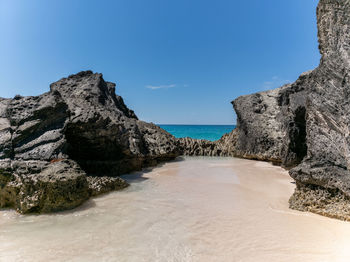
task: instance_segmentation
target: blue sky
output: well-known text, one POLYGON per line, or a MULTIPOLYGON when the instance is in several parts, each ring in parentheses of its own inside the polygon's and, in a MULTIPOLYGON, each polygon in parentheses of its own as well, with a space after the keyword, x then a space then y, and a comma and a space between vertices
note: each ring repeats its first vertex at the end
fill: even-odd
POLYGON ((236 120, 230 101, 241 95, 248 94, 277 87, 287 82, 292 82, 303 72, 314 68, 318 65, 320 57, 317 47, 316 9, 317 1, 295 0, 291 1, 271 0, 210 0, 49 0, 0 0, 0 97, 12 97, 16 94, 35 95, 48 91, 50 83, 70 74, 89 69, 103 73, 105 80, 117 83, 116 93, 123 97, 127 105, 134 110, 140 119, 161 124, 233 124, 236 120))

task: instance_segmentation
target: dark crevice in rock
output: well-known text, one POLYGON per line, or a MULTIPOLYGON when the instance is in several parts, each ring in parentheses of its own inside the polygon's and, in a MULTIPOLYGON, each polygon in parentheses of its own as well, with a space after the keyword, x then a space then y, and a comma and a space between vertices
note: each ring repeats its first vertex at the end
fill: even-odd
POLYGON ((122 159, 125 155, 123 152, 123 150, 118 142, 118 137, 103 129, 103 125, 104 126, 108 120, 101 120, 95 123, 79 123, 71 124, 67 125, 65 132, 65 136, 67 141, 66 152, 69 156, 71 158, 78 161, 83 160, 89 161, 114 160, 122 159))
POLYGON ((287 133, 289 144, 288 142, 287 151, 285 153, 283 161, 283 166, 287 168, 291 168, 299 164, 304 158, 307 154, 306 131, 306 107, 302 106, 296 109, 293 116, 292 121, 288 123, 287 133))
POLYGON ((0 207, 11 207, 22 213, 36 213, 54 212, 73 208, 86 201, 89 197, 115 190, 125 188, 128 184, 116 175, 139 170, 147 166, 153 166, 162 161, 173 159, 179 155, 175 138, 155 125, 139 121, 133 111, 127 108, 122 98, 115 94, 115 84, 103 81, 102 74, 95 74, 90 71, 85 71, 62 79, 50 85, 50 91, 37 97, 24 97, 18 96, 14 99, 0 99, 0 171, 0 207), (7 170, 10 175, 10 180, 5 177, 3 170, 7 170))
POLYGON ((275 162, 292 169, 288 172, 296 182, 297 188, 290 201, 290 207, 350 221, 350 188, 349 155, 350 141, 349 137, 350 123, 349 119, 350 53, 349 39, 350 15, 350 1, 320 0, 317 9, 319 48, 322 56, 320 66, 313 71, 302 74, 295 83, 285 85, 277 89, 239 97, 232 102, 237 115, 237 128, 216 142, 187 138, 177 139, 155 125, 139 121, 133 111, 127 108, 122 98, 115 94, 115 84, 104 81, 102 75, 86 71, 62 79, 50 85, 50 92, 37 97, 16 97, 12 100, 0 99, 0 159, 0 169, 9 172, 9 176, 0 173, 0 204, 12 206, 22 213, 33 211, 48 212, 72 208, 80 204, 90 196, 125 186, 122 181, 109 177, 154 165, 162 161, 173 159, 179 155, 231 156, 275 162), (52 130, 58 129, 60 139, 52 138, 52 130), (86 174, 95 176, 87 178, 86 174))
POLYGON ((300 163, 306 155, 307 153, 306 132, 306 108, 304 107, 299 107, 295 112, 294 122, 296 128, 293 130, 291 138, 292 143, 291 147, 291 151, 295 153, 296 157, 295 164, 300 163))

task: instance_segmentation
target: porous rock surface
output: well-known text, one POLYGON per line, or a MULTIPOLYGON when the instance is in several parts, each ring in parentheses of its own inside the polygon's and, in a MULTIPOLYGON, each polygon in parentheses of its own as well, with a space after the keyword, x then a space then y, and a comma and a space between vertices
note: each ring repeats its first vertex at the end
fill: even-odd
POLYGON ((243 96, 238 98, 232 102, 237 115, 237 141, 235 150, 237 156, 250 159, 269 161, 279 163, 286 167, 292 166, 300 162, 306 154, 305 131, 305 83, 309 77, 309 73, 305 73, 294 83, 276 89, 250 95, 243 96))
POLYGON ((350 1, 342 0, 320 0, 317 9, 317 14, 319 49, 322 56, 319 67, 312 71, 302 74, 296 82, 277 89, 237 98, 233 103, 237 116, 237 140, 235 150, 235 155, 247 158, 272 161, 277 162, 290 169, 290 174, 296 182, 296 189, 294 194, 290 199, 290 207, 303 211, 309 211, 328 216, 350 221, 350 117, 350 1))
POLYGON ((306 103, 306 129, 307 155, 299 165, 290 171, 290 175, 294 178, 297 184, 296 190, 290 201, 290 207, 304 211, 309 211, 350 221, 350 174, 349 170, 350 166, 350 78, 350 2, 345 0, 320 0, 317 11, 319 46, 322 57, 319 67, 312 72, 307 84, 308 92, 306 103))
POLYGON ((89 196, 88 184, 85 173, 79 168, 77 164, 72 161, 67 160, 49 164, 44 161, 13 161, 1 161, 1 166, 0 177, 1 181, 0 188, 0 207, 13 207, 22 213, 39 212, 50 212, 73 208, 84 202, 89 196))
POLYGON ((139 121, 133 112, 126 107, 121 97, 115 95, 115 85, 104 81, 101 75, 86 71, 63 79, 51 85, 50 92, 37 97, 25 97, 17 96, 13 99, 0 99, 0 207, 14 207, 20 212, 48 212, 73 208, 92 196, 127 186, 126 182, 113 176, 151 165, 163 160, 173 159, 180 154, 195 156, 232 156, 276 162, 287 168, 296 182, 296 189, 289 202, 292 208, 350 221, 350 69, 350 0, 320 0, 317 9, 319 48, 322 56, 319 67, 312 71, 302 74, 296 82, 276 89, 240 97, 232 102, 237 115, 237 128, 216 142, 187 138, 177 139, 155 125, 139 121))
POLYGON ((25 97, 17 96, 13 99, 0 99, 0 207, 12 207, 22 213, 59 211, 76 207, 86 200, 91 196, 126 187, 128 183, 115 176, 156 164, 160 161, 172 159, 178 155, 177 144, 175 138, 155 125, 138 120, 133 111, 127 108, 121 97, 115 94, 115 84, 104 81, 102 74, 93 73, 89 71, 85 71, 60 80, 50 85, 50 92, 34 97, 25 97))
POLYGON ((231 157, 235 156, 235 149, 237 137, 237 129, 235 129, 231 132, 223 135, 219 140, 215 141, 210 141, 202 139, 195 139, 187 137, 178 139, 178 144, 179 150, 182 155, 189 156, 221 156, 226 157, 231 156, 231 157))

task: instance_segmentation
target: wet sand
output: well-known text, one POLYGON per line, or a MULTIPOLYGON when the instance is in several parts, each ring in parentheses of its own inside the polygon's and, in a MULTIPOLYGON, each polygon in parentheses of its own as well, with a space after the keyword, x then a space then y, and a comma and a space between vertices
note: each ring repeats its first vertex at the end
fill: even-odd
POLYGON ((280 168, 267 163, 231 158, 185 158, 185 160, 168 163, 147 172, 124 176, 132 183, 129 188, 120 192, 114 192, 92 200, 76 210, 52 215, 30 216, 23 216, 11 211, 0 211, 0 261, 133 261, 137 262, 148 261, 267 261, 318 261, 350 261, 350 223, 288 209, 288 199, 295 188, 287 172, 280 168))

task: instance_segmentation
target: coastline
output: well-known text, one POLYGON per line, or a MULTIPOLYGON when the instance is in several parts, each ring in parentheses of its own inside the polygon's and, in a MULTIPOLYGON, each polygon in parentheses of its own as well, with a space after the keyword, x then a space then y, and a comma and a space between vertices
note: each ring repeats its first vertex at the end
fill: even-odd
POLYGON ((121 262, 134 261, 229 261, 233 258, 238 261, 325 261, 344 261, 350 257, 348 249, 348 236, 350 232, 350 224, 336 220, 292 210, 288 208, 288 199, 295 186, 285 170, 265 162, 231 158, 203 157, 186 157, 182 160, 172 161, 148 170, 123 176, 131 186, 123 191, 113 192, 90 200, 76 210, 47 215, 24 216, 12 211, 0 211, 0 260, 15 261, 25 257, 27 261, 56 261, 68 260, 74 255, 76 261, 94 261, 112 257, 121 262))
POLYGON ((97 194, 125 188, 127 184, 117 176, 174 159, 179 155, 202 156, 228 156, 274 162, 289 170, 289 175, 296 181, 296 189, 290 200, 290 207, 350 221, 349 122, 346 117, 350 111, 348 97, 350 58, 348 26, 349 3, 332 0, 320 0, 317 9, 317 18, 319 50, 322 57, 318 68, 300 75, 296 82, 275 89, 239 97, 231 102, 237 115, 237 128, 215 141, 189 138, 176 138, 156 125, 139 120, 135 113, 125 105, 123 98, 116 94, 116 84, 104 80, 102 74, 85 70, 50 84, 50 91, 38 96, 16 96, 12 99, 0 98, 0 208, 12 208, 21 213, 46 213, 73 209, 97 194))

